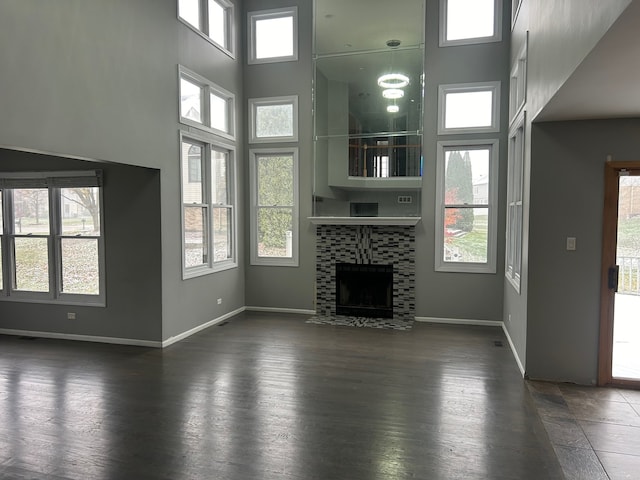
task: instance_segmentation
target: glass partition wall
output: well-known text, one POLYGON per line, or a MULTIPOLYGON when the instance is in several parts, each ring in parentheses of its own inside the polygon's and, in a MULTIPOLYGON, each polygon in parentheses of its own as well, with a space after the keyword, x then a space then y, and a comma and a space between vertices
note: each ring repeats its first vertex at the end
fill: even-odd
POLYGON ((314 216, 420 216, 421 179, 423 165, 422 142, 424 67, 424 0, 397 0, 393 2, 371 2, 367 0, 315 0, 314 90, 315 166, 314 191, 314 216))

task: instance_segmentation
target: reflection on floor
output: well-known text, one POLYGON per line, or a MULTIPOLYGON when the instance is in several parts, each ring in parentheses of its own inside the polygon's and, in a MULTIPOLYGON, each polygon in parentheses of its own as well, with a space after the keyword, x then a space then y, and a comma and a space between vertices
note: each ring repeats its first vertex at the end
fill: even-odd
POLYGON ((640 478, 640 391, 608 388, 582 387, 576 385, 529 381, 527 384, 567 480, 616 480, 640 478))

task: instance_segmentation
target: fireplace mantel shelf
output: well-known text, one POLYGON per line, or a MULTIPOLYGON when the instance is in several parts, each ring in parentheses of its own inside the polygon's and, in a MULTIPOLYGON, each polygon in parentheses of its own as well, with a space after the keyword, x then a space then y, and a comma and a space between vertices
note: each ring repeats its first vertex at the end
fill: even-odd
POLYGON ((328 216, 324 217, 307 217, 312 224, 319 225, 387 225, 410 226, 415 226, 421 219, 421 217, 413 216, 415 217, 333 217, 328 216))

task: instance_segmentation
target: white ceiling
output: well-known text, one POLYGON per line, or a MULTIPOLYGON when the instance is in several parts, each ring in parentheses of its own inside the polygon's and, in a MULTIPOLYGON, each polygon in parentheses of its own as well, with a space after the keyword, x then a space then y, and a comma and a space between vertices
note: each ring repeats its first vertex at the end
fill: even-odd
POLYGON ((640 1, 636 0, 624 11, 620 17, 540 113, 535 121, 575 120, 605 118, 640 117, 640 1))

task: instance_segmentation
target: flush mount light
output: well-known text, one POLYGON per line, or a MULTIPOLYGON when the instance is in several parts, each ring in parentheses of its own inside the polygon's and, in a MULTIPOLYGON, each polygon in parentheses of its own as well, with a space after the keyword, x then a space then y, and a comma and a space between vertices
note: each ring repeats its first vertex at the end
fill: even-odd
POLYGON ((387 112, 392 113, 397 113, 399 110, 399 106, 395 105, 388 105, 386 109, 387 109, 387 112))
POLYGON ((410 78, 405 75, 400 73, 389 73, 379 77, 377 82, 380 87, 387 88, 402 88, 408 86, 410 82, 410 78))
POLYGON ((384 98, 391 99, 398 99, 403 97, 404 95, 404 91, 399 89, 391 88, 390 89, 386 89, 382 91, 382 95, 384 98))

